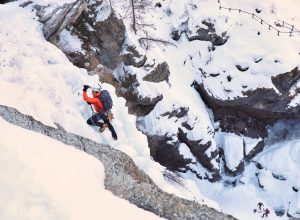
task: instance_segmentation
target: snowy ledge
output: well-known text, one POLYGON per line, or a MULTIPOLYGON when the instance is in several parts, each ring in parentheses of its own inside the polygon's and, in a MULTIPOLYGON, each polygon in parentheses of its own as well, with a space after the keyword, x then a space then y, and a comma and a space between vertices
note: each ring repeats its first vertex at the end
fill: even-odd
POLYGON ((206 206, 192 201, 186 200, 164 192, 158 188, 148 176, 136 166, 130 157, 123 153, 112 148, 108 145, 101 144, 88 139, 65 131, 61 126, 57 124, 57 128, 47 126, 36 120, 30 116, 21 114, 16 109, 0 105, 0 116, 7 121, 20 127, 34 131, 50 137, 62 142, 65 144, 70 145, 89 154, 94 156, 102 162, 105 168, 105 187, 117 196, 125 199, 141 208, 148 210, 159 216, 169 219, 235 219, 234 217, 224 214, 206 206))

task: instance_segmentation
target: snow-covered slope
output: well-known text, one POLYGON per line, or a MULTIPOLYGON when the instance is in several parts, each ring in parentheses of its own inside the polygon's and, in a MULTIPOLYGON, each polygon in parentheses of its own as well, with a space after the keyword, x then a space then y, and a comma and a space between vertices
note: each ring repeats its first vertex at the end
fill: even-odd
MULTIPOLYGON (((146 29, 149 37, 169 41, 177 46, 151 41, 149 49, 139 47, 138 38, 144 37, 144 33, 139 31, 136 37, 130 30, 130 21, 124 20, 127 27, 125 44, 136 45, 139 53, 147 56, 148 67, 165 61, 169 64, 170 75, 168 80, 157 83, 143 81, 143 77, 148 74, 147 69, 126 67, 129 74, 136 75, 141 84, 136 89, 141 96, 154 97, 163 93, 163 98, 150 114, 138 118, 139 129, 150 135, 165 135, 170 138, 169 143, 174 145, 178 140, 178 128, 181 128, 189 140, 203 144, 210 143, 209 148, 205 150, 205 155, 212 156, 211 168, 220 169, 215 153, 220 146, 225 150, 225 160, 233 170, 243 157, 242 143, 247 142, 246 151, 250 151, 259 140, 219 133, 215 136, 215 129, 219 128, 213 121, 213 115, 191 85, 195 80, 203 83, 208 91, 214 96, 224 100, 242 96, 244 90, 251 90, 261 87, 272 88, 278 92, 271 82, 271 76, 288 71, 299 65, 300 38, 297 34, 291 37, 287 35, 280 35, 246 15, 219 9, 218 1, 202 0, 176 1, 153 1, 153 7, 146 15, 145 22, 154 25, 146 29), (214 26, 216 34, 229 37, 223 46, 212 45, 210 41, 189 41, 188 38, 196 35, 198 28, 208 29, 203 20, 211 22, 214 26), (174 111, 184 106, 189 110, 182 118, 168 117, 167 111, 174 111), (183 33, 178 41, 173 40, 171 34, 175 30, 183 33), (249 69, 243 72, 237 69, 236 64, 249 69), (182 126, 186 122, 192 129, 182 126)), ((254 163, 246 164, 244 173, 236 177, 223 176, 223 181, 216 183, 198 179, 193 173, 189 171, 182 175, 185 188, 165 182, 162 173, 164 168, 150 158, 147 139, 136 127, 136 117, 129 115, 123 98, 117 98, 113 87, 106 84, 101 85, 110 91, 114 100, 113 112, 115 116, 114 124, 119 137, 117 142, 112 140, 108 131, 101 135, 84 122, 91 114, 89 107, 83 102, 80 94, 83 84, 97 85, 98 81, 97 76, 88 76, 87 71, 73 66, 61 51, 43 38, 42 27, 30 6, 23 8, 17 6, 23 1, 0 5, 0 103, 17 109, 21 112, 30 115, 46 124, 53 126, 58 123, 66 130, 100 142, 106 143, 128 154, 163 190, 216 207, 220 206, 223 211, 241 219, 260 219, 261 214, 252 212, 258 202, 262 201, 271 211, 270 219, 287 219, 287 213, 299 218, 299 184, 297 180, 299 163, 298 141, 297 136, 292 142, 276 143, 253 159, 262 165, 263 169, 257 168, 254 163), (282 210, 283 216, 278 218, 274 212, 282 210), (284 160, 279 158, 284 154, 284 160)), ((255 3, 249 0, 242 2, 225 0, 220 3, 227 7, 239 8, 257 14, 272 24, 279 19, 300 26, 300 20, 297 10, 299 4, 298 0, 278 1, 269 0, 255 3), (258 14, 255 9, 262 10, 258 14)), ((184 157, 191 160, 190 168, 203 177, 211 175, 197 160, 186 143, 178 144, 179 153, 184 157)), ((80 51, 80 40, 66 32, 62 32, 64 36, 75 49, 80 51)), ((60 4, 73 1, 43 1, 34 2, 40 4, 60 4)), ((15 130, 1 121, 0 130, 10 132, 15 130)), ((122 77, 122 67, 114 71, 115 77, 122 77)), ((96 175, 91 181, 96 185, 100 177, 96 175)), ((292 105, 299 104, 296 95, 292 105)), ((6 147, 0 150, 7 153, 6 147)), ((22 149, 17 148, 20 152, 25 154, 22 149)), ((6 163, 5 157, 1 162, 6 163)))
POLYGON ((163 219, 150 212, 142 210, 126 201, 115 196, 104 188, 104 167, 98 160, 80 151, 40 134, 20 128, 5 121, 1 117, 0 122, 0 161, 1 167, 0 190, 1 194, 0 205, 0 219, 45 220, 64 219, 77 220, 90 219, 88 220, 105 219, 109 220, 122 219, 163 219))

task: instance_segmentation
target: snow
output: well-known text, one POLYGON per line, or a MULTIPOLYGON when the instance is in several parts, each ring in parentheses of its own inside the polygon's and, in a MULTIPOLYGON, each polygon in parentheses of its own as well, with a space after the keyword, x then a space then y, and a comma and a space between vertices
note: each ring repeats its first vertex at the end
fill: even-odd
MULTIPOLYGON (((280 218, 275 215, 274 210, 281 207, 298 217, 300 208, 299 193, 293 192, 292 187, 299 187, 299 138, 295 137, 282 143, 271 143, 269 147, 255 158, 265 168, 259 171, 252 162, 246 166, 243 174, 229 180, 236 181, 236 187, 225 186, 223 181, 216 183, 196 179, 195 175, 188 172, 183 175, 186 189, 171 184, 165 181, 162 175, 163 167, 151 160, 146 136, 136 129, 136 120, 142 130, 152 134, 176 134, 183 120, 187 119, 193 130, 189 131, 183 128, 191 140, 211 141, 213 145, 206 151, 208 155, 223 143, 226 156, 226 161, 231 169, 235 168, 243 156, 243 140, 245 144, 245 153, 250 152, 259 140, 238 137, 228 134, 221 139, 216 138, 211 112, 191 85, 194 80, 203 81, 208 89, 216 98, 229 99, 243 95, 243 91, 255 89, 261 87, 276 89, 271 82, 271 76, 289 71, 299 65, 300 36, 277 35, 248 16, 218 9, 217 1, 201 0, 190 0, 185 3, 176 1, 161 1, 162 8, 154 7, 146 14, 147 20, 156 27, 148 30, 151 37, 172 41, 176 46, 151 43, 149 50, 137 49, 147 55, 149 64, 167 61, 171 72, 169 83, 163 82, 156 84, 140 80, 147 72, 130 69, 142 83, 136 90, 143 96, 154 97, 162 92, 164 97, 149 115, 137 119, 129 114, 123 98, 117 98, 114 88, 106 84, 101 85, 112 94, 114 102, 113 112, 115 117, 113 124, 118 134, 118 141, 112 140, 109 130, 100 135, 97 131, 86 124, 86 120, 91 116, 90 108, 83 102, 80 94, 83 84, 97 86, 98 80, 96 76, 88 76, 87 72, 72 65, 61 51, 44 39, 41 26, 30 7, 20 8, 16 6, 22 1, 0 5, 0 49, 0 104, 16 108, 23 113, 30 115, 45 124, 55 127, 54 122, 61 124, 66 130, 111 146, 124 152, 131 156, 136 164, 148 174, 161 189, 174 194, 206 204, 231 214, 240 219, 261 219, 260 214, 252 212, 259 200, 271 209, 270 219, 287 219, 286 215, 280 218), (184 29, 182 24, 189 18, 190 35, 196 32, 196 26, 206 28, 200 21, 211 18, 219 35, 226 30, 229 38, 226 44, 210 52, 211 42, 197 41, 189 42, 183 34, 178 43, 170 38, 171 31, 177 28, 184 29), (170 118, 161 116, 167 109, 171 111, 181 106, 189 107, 188 115, 181 119, 170 118), (208 73, 221 73, 216 77, 204 77, 199 68, 208 73), (239 72, 235 65, 250 66, 246 72, 239 72), (272 174, 285 176, 286 181, 275 179, 272 174), (262 189, 258 184, 258 178, 266 188, 262 189), (226 80, 228 75, 232 77, 231 81, 226 80)), ((14 127, 0 120, 1 149, 0 160, 3 176, 0 180, 2 198, 0 203, 2 219, 74 219, 84 214, 85 219, 117 219, 122 218, 135 219, 130 213, 121 212, 122 208, 117 205, 119 200, 103 189, 103 166, 91 157, 40 135, 14 127), (119 209, 107 207, 110 203, 116 205, 119 209)), ((248 0, 241 2, 230 0, 223 0, 222 5, 253 11, 257 8, 262 10, 261 16, 270 23, 283 19, 299 28, 300 20, 298 10, 300 1, 294 0, 279 1, 270 0, 255 2, 248 0)), ((71 48, 81 49, 80 41, 64 32, 65 38, 71 48)), ((136 36, 128 29, 126 42, 138 45, 137 40, 140 36, 136 36)), ((179 151, 186 158, 194 159, 186 145, 180 145, 179 151)), ((43 0, 34 2, 41 4, 60 4, 69 3, 74 1, 43 0)), ((139 213, 138 218, 155 219, 154 215, 139 213)), ((289 105, 294 106, 300 103, 299 95, 289 105)), ((202 172, 204 168, 197 163, 193 168, 202 172)), ((105 14, 99 13, 99 20, 107 18, 105 14)), ((123 208, 127 202, 120 200, 123 208)), ((128 27, 130 22, 124 21, 128 27)))
MULTIPOLYGON (((136 164, 149 175, 156 184, 164 191, 189 199, 196 199, 200 201, 204 201, 215 206, 214 203, 202 196, 199 190, 195 190, 193 193, 183 188, 179 188, 175 185, 166 181, 161 173, 166 169, 157 163, 151 160, 148 146, 147 137, 137 130, 136 125, 136 118, 128 114, 128 110, 125 104, 125 99, 116 97, 114 88, 107 84, 101 84, 102 88, 109 91, 114 101, 113 113, 115 118, 113 122, 113 125, 118 135, 118 141, 113 140, 108 130, 100 134, 96 128, 92 128, 87 125, 86 121, 92 114, 90 107, 82 100, 82 88, 85 83, 93 87, 98 85, 98 76, 89 76, 86 70, 77 68, 71 64, 63 53, 56 47, 45 40, 42 31, 42 25, 39 23, 34 11, 30 8, 34 3, 29 6, 24 8, 18 7, 21 2, 12 2, 12 3, 0 5, 0 28, 0 104, 15 108, 22 113, 29 115, 49 126, 56 127, 55 123, 60 124, 66 131, 80 135, 98 142, 108 144, 115 148, 124 152, 131 156, 136 164)), ((74 47, 74 42, 70 42, 74 47)))
POLYGON ((256 145, 263 139, 259 138, 256 138, 244 137, 245 149, 245 154, 248 155, 253 148, 257 146, 256 145))
POLYGON ((74 148, 37 133, 10 124, 1 118, 0 123, 1 130, 0 135, 0 162, 1 166, 0 189, 1 196, 0 205, 0 219, 16 219, 28 220, 69 219, 76 220, 89 219, 91 220, 102 219, 112 220, 117 219, 162 219, 152 213, 139 208, 125 200, 118 198, 104 188, 104 167, 100 161, 74 148))
POLYGON ((65 28, 60 34, 59 37, 59 46, 65 50, 63 51, 70 52, 80 52, 84 54, 86 52, 82 49, 82 45, 83 43, 78 37, 71 34, 69 30, 68 32, 65 28))
POLYGON ((244 157, 244 150, 243 137, 230 133, 224 133, 220 132, 215 135, 218 137, 216 137, 219 148, 223 148, 225 157, 226 165, 230 170, 235 171, 239 164, 240 164, 244 157))

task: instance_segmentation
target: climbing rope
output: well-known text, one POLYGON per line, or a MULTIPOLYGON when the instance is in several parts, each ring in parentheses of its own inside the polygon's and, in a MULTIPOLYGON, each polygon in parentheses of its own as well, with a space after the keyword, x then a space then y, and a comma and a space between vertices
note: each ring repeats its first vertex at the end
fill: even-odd
POLYGON ((276 31, 278 36, 281 34, 289 34, 290 38, 291 36, 300 35, 300 31, 299 30, 295 28, 295 26, 288 23, 284 21, 280 21, 274 22, 275 24, 275 26, 265 21, 260 17, 255 14, 241 9, 226 7, 222 6, 221 1, 222 0, 218 0, 219 8, 220 10, 224 9, 229 11, 230 12, 237 11, 238 13, 242 13, 250 15, 252 18, 258 21, 262 24, 263 24, 267 25, 269 30, 274 30, 276 31), (283 31, 278 29, 277 27, 283 27, 287 29, 289 30, 287 31, 283 31))

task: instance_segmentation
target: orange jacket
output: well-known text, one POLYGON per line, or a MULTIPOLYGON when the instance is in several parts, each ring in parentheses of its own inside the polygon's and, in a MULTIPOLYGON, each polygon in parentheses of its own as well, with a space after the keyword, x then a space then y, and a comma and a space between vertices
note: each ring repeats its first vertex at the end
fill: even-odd
POLYGON ((84 92, 83 90, 83 99, 87 102, 93 104, 93 106, 96 112, 100 113, 104 107, 102 102, 101 101, 98 97, 99 97, 100 93, 97 93, 93 94, 93 98, 88 97, 87 92, 84 92))

